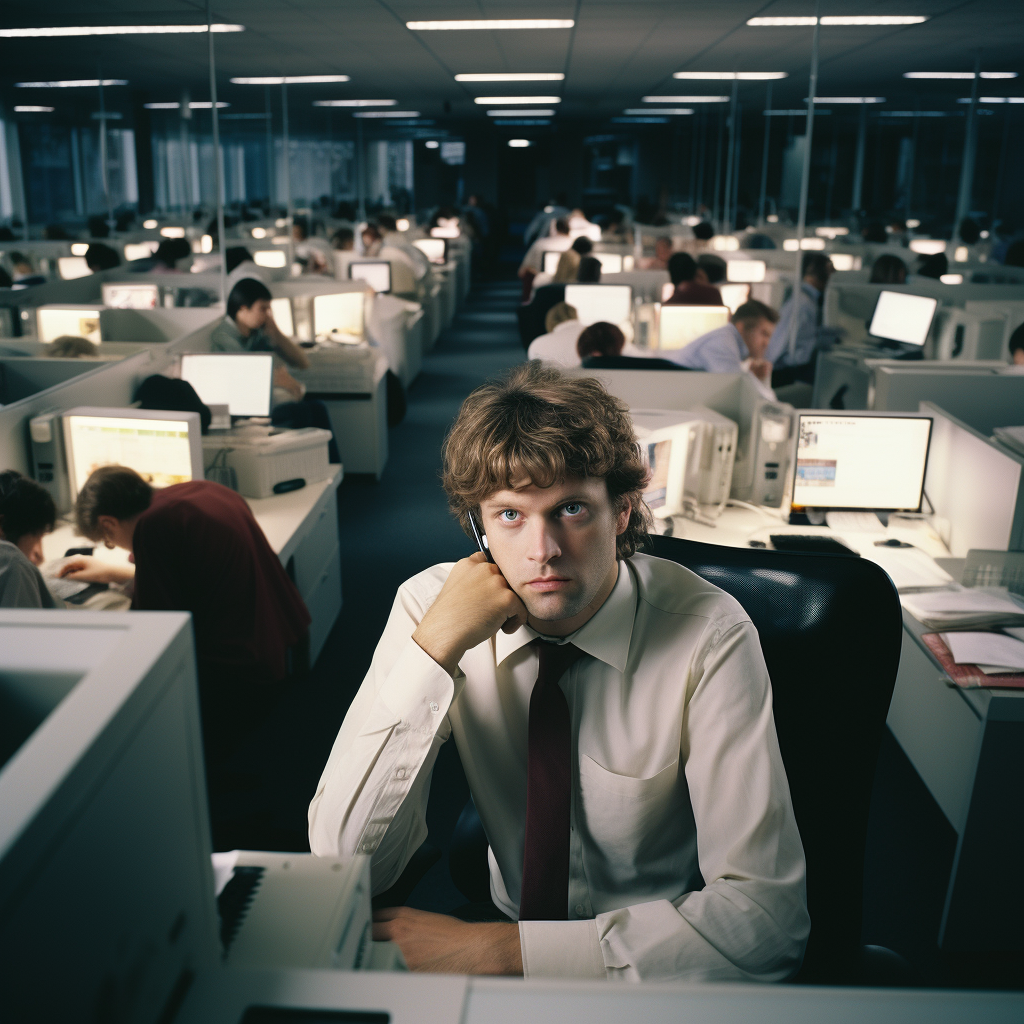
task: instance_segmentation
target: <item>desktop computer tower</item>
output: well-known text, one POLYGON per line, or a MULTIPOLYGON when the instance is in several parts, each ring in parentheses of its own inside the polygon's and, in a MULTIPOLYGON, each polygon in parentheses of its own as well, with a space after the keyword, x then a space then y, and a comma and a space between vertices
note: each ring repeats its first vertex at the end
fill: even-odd
POLYGON ((780 507, 783 502, 792 457, 794 410, 786 404, 763 401, 755 407, 742 449, 737 456, 730 496, 736 499, 770 507, 780 507))

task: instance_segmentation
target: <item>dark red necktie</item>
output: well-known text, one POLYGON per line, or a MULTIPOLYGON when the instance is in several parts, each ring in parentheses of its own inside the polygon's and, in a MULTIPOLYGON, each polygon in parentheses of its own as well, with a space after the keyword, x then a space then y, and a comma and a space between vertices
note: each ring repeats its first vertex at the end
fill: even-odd
POLYGON ((558 683, 567 670, 584 652, 569 643, 559 645, 537 639, 532 643, 539 653, 539 675, 531 696, 529 711, 528 771, 524 861, 519 916, 519 920, 566 920, 568 915, 571 787, 572 783, 570 714, 567 701, 558 683))

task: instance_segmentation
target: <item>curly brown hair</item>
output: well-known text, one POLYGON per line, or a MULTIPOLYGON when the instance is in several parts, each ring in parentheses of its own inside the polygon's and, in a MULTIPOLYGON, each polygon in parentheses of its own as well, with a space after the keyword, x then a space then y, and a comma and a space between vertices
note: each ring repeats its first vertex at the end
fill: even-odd
POLYGON ((621 509, 623 501, 630 501, 631 511, 626 531, 617 538, 617 554, 624 559, 634 553, 649 531, 651 516, 642 494, 648 471, 625 404, 607 392, 597 378, 572 375, 533 361, 513 369, 505 377, 481 386, 468 396, 444 443, 442 480, 451 508, 467 535, 471 536, 470 517, 486 497, 526 479, 543 488, 568 478, 603 477, 613 504, 621 509))

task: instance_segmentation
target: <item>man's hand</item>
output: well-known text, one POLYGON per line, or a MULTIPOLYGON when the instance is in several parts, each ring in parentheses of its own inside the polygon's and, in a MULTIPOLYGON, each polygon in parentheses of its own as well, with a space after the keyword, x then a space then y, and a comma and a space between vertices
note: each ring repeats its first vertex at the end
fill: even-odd
POLYGON ((518 925, 508 923, 468 923, 449 916, 426 912, 406 907, 397 907, 374 912, 373 939, 377 941, 390 941, 398 945, 410 970, 437 973, 510 975, 522 975, 523 971, 518 925))
POLYGON ((135 571, 134 565, 124 565, 109 563, 93 556, 73 556, 57 572, 58 577, 66 577, 80 582, 117 584, 129 582, 134 579, 135 571))
POLYGON ((301 401, 305 393, 305 389, 302 384, 295 379, 284 367, 279 366, 274 370, 273 377, 273 382, 274 386, 286 390, 291 397, 296 401, 301 401))
POLYGON ((512 634, 527 621, 527 608, 508 584, 497 565, 490 563, 481 551, 455 563, 440 593, 413 634, 414 641, 444 669, 454 676, 460 660, 466 651, 495 635, 499 629, 512 634))
POLYGON ((773 364, 769 361, 762 359, 751 359, 749 365, 749 370, 753 375, 764 383, 770 386, 773 364))

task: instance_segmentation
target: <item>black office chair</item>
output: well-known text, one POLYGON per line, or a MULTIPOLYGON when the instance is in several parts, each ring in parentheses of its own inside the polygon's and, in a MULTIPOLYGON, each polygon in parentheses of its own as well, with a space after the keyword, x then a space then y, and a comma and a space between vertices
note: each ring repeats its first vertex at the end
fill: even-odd
MULTIPOLYGON (((807 861, 807 891, 811 930, 803 966, 795 981, 818 984, 911 984, 915 980, 906 961, 891 951, 861 944, 864 859, 870 801, 878 754, 899 663, 902 639, 902 620, 899 599, 890 578, 876 564, 860 558, 726 547, 655 535, 645 551, 679 563, 737 598, 757 628, 772 685, 775 722, 807 861)), ((485 835, 470 801, 457 824, 449 856, 453 879, 468 900, 488 900, 485 835)))

